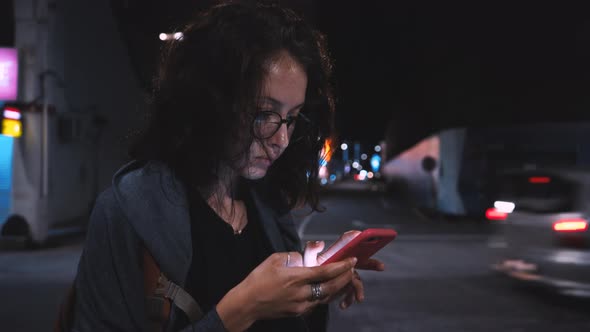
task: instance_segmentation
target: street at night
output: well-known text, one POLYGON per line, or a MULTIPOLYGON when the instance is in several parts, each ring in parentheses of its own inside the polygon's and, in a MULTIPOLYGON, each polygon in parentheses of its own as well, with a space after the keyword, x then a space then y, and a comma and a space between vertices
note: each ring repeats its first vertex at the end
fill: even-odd
MULTIPOLYGON (((494 259, 494 228, 485 221, 436 219, 405 207, 374 186, 362 183, 342 183, 322 193, 327 212, 298 217, 298 228, 304 240, 325 240, 328 245, 344 231, 372 227, 394 227, 399 237, 374 256, 386 264, 386 272, 360 272, 366 287, 366 301, 343 311, 332 307, 330 331, 370 332, 378 331, 584 331, 590 328, 589 304, 587 300, 556 295, 551 290, 516 283, 492 272, 490 266, 494 259)), ((2 331, 47 331, 55 319, 58 305, 74 275, 83 240, 79 238, 59 240, 49 248, 31 251, 5 250, 0 253, 0 291, 8 301, 3 301, 0 310, 0 319, 3 323, 2 331), (37 313, 36 318, 23 320, 31 311, 37 313)))
POLYGON ((67 331, 174 331, 325 332, 326 313, 318 304, 330 302, 328 332, 412 331, 484 331, 535 332, 590 331, 590 34, 590 21, 584 3, 511 3, 460 1, 377 1, 359 2, 328 0, 12 0, 0 2, 0 299, 0 332, 67 331), (373 256, 386 265, 371 261, 358 263, 369 270, 354 270, 346 255, 322 256, 316 240, 361 252, 394 236, 398 236, 373 256), (343 305, 363 293, 365 300, 342 311, 332 295, 348 292, 343 305), (347 230, 368 230, 351 243, 337 242, 347 230), (75 278, 75 301, 60 309, 75 278))

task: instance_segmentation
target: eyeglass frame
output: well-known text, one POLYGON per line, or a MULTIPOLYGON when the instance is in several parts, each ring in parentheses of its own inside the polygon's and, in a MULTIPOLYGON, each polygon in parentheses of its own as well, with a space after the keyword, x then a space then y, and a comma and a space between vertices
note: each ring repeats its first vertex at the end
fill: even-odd
MULTIPOLYGON (((283 118, 278 112, 272 111, 260 111, 253 117, 252 122, 251 128, 253 137, 257 139, 263 140, 268 139, 272 137, 279 131, 283 124, 286 124, 288 129, 290 124, 288 118, 283 118), (266 137, 260 137, 256 134, 255 127, 254 123, 259 114, 276 114, 280 120, 272 123, 278 124, 275 131, 270 135, 266 137)), ((313 122, 306 116, 300 112, 294 117, 294 121, 291 122, 291 124, 295 124, 300 117, 309 124, 313 124, 313 122)), ((292 143, 296 142, 304 138, 304 135, 291 142, 292 143)))

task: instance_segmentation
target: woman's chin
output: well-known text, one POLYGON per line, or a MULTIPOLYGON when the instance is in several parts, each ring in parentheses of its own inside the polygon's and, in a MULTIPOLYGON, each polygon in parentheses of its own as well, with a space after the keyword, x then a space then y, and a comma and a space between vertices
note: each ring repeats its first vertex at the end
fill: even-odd
POLYGON ((251 180, 255 180, 262 179, 266 174, 268 169, 264 168, 264 169, 260 167, 251 167, 243 171, 241 175, 245 178, 251 180))

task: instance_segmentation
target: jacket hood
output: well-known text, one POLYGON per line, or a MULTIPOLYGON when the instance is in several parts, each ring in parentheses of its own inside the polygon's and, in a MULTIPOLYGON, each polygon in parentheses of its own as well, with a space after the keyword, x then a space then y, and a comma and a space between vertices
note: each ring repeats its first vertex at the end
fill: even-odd
POLYGON ((127 220, 158 263, 165 275, 176 283, 183 284, 192 259, 192 253, 190 219, 187 199, 181 182, 175 178, 172 171, 162 163, 153 161, 143 164, 136 161, 132 161, 121 168, 113 177, 113 190, 116 198, 127 220))

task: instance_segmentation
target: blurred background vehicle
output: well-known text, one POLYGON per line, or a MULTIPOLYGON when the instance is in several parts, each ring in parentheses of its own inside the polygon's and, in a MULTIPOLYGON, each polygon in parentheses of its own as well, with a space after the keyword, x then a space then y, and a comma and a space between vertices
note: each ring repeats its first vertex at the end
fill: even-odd
POLYGON ((590 297, 590 232, 587 227, 590 214, 590 168, 583 169, 571 168, 547 168, 528 171, 506 171, 496 185, 494 206, 487 211, 488 219, 498 223, 497 243, 502 244, 495 246, 499 261, 493 265, 494 269, 510 277, 520 280, 549 286, 564 294, 590 297))
POLYGON ((23 242, 29 246, 37 246, 43 244, 50 237, 76 232, 83 233, 94 200, 99 191, 98 175, 100 163, 98 159, 98 143, 104 124, 104 118, 90 112, 56 112, 53 107, 42 108, 35 105, 5 106, 0 114, 3 130, 0 136, 0 240, 23 242))
MULTIPOLYGON (((467 217, 483 221, 500 175, 507 170, 514 169, 524 170, 545 167, 590 167, 590 125, 586 122, 572 123, 540 123, 513 125, 460 127, 443 130, 425 138, 401 152, 387 155, 381 172, 392 193, 402 192, 409 198, 407 202, 422 210, 431 211, 448 216, 467 217)), ((394 144, 397 136, 391 135, 385 139, 387 145, 394 144)))
POLYGON ((139 121, 138 114, 145 104, 144 97, 125 45, 115 24, 115 18, 108 2, 97 2, 94 6, 74 1, 0 1, 0 121, 2 125, 0 136, 0 241, 11 240, 40 246, 54 235, 58 236, 83 231, 94 199, 110 182, 112 175, 127 159, 125 138, 139 121))

